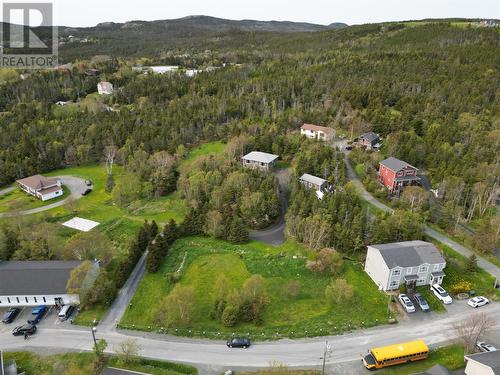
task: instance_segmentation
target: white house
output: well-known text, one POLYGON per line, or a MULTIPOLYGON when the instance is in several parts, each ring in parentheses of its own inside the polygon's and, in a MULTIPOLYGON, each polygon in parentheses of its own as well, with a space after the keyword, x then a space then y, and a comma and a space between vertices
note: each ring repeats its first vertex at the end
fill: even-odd
POLYGON ((273 168, 275 163, 279 156, 276 155, 257 151, 253 151, 242 157, 242 162, 244 167, 249 168, 255 169, 268 170, 273 168))
POLYGON ((316 139, 324 141, 330 140, 334 137, 335 133, 334 129, 322 126, 315 125, 311 124, 303 124, 301 128, 301 135, 303 135, 310 139, 316 139))
POLYGON ((109 82, 108 82, 103 81, 98 83, 97 87, 99 95, 112 95, 113 93, 113 85, 109 82))
POLYGON ((35 175, 15 181, 21 189, 27 193, 36 197, 42 200, 42 201, 46 201, 63 195, 63 190, 61 180, 56 178, 49 179, 41 175, 35 175))
MULTIPOLYGON (((75 294, 67 294, 66 287, 71 271, 80 265, 82 261, 5 261, 0 263, 0 307, 17 306, 30 306, 45 305, 68 304, 76 305, 79 304, 79 296, 75 294)), ((94 271, 98 270, 98 263, 93 263, 94 271)), ((94 272, 96 276, 98 272, 94 272)))
POLYGON ((495 375, 500 374, 500 350, 490 352, 480 353, 465 356, 465 360, 467 361, 465 372, 466 375, 495 375))
POLYGON ((367 256, 365 263, 365 271, 372 279, 379 288, 385 291, 398 289, 402 283, 412 288, 416 286, 427 285, 434 283, 441 284, 445 274, 443 270, 446 266, 446 262, 440 252, 433 244, 419 240, 417 241, 410 241, 384 244, 372 245, 368 246, 367 256))

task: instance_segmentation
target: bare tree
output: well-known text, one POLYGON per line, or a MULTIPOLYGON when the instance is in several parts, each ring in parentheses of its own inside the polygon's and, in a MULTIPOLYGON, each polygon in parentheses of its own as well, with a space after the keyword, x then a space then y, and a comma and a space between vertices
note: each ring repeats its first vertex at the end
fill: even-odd
POLYGON ((453 329, 455 330, 458 339, 464 347, 465 353, 472 353, 478 340, 480 340, 489 329, 493 326, 495 322, 490 316, 485 313, 477 313, 459 322, 453 324, 453 329))
POLYGON ((134 360, 139 354, 141 347, 138 343, 136 339, 129 338, 118 345, 115 349, 118 354, 122 357, 124 362, 128 364, 134 360))
POLYGON ((114 161, 117 151, 116 146, 112 145, 109 145, 104 148, 104 154, 106 169, 108 176, 112 174, 112 172, 114 161))

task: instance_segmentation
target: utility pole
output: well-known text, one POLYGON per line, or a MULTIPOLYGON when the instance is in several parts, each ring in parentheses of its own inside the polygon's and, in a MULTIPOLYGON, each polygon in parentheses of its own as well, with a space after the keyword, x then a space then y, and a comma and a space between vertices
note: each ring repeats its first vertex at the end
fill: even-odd
POLYGON ((327 356, 331 355, 332 349, 331 347, 326 340, 325 345, 323 356, 321 359, 323 360, 322 365, 322 375, 326 374, 325 373, 325 368, 327 356))
POLYGON ((96 330, 97 330, 95 326, 93 326, 91 330, 93 338, 94 344, 94 346, 96 354, 98 353, 98 346, 95 334, 96 330))

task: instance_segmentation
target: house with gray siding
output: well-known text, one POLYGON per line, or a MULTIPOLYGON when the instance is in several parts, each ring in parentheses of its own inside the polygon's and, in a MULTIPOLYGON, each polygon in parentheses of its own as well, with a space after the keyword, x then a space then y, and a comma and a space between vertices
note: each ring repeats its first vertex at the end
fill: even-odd
POLYGON ((446 262, 439 250, 433 244, 418 240, 384 244, 368 245, 367 255, 365 263, 365 271, 380 289, 386 291, 398 289, 403 284, 412 289, 416 286, 428 285, 436 283, 441 284, 445 275, 443 270, 446 266, 446 262))

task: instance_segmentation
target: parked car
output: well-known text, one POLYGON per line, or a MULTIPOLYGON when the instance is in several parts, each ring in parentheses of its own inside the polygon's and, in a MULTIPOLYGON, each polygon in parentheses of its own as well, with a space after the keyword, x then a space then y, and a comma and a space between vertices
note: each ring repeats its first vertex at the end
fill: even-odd
POLYGON ((412 313, 416 311, 414 305, 410 299, 406 294, 399 294, 398 297, 398 299, 401 304, 407 313, 412 313))
POLYGON ((468 302, 467 302, 469 306, 476 308, 483 306, 489 303, 489 301, 486 297, 480 296, 476 296, 478 297, 474 297, 468 300, 468 302))
POLYGON ((71 315, 73 312, 75 307, 71 305, 64 305, 59 312, 58 315, 59 320, 64 321, 68 319, 71 315))
POLYGON ((29 335, 33 335, 36 333, 37 329, 36 325, 30 324, 24 324, 24 325, 16 327, 12 332, 13 335, 15 336, 19 336, 27 334, 29 335))
POLYGON ((416 293, 414 296, 416 303, 420 308, 423 312, 429 312, 430 310, 430 308, 427 301, 425 299, 420 293, 416 293))
POLYGON ((227 346, 230 348, 248 348, 251 344, 250 340, 247 338, 232 338, 227 341, 227 346))
POLYGON ((451 296, 447 293, 445 289, 440 286, 442 285, 436 284, 432 284, 430 289, 433 293, 442 303, 447 304, 451 304, 453 300, 452 300, 451 296))
POLYGON ((86 187, 87 186, 92 186, 92 184, 93 184, 91 180, 85 180, 86 187))
POLYGON ((20 313, 21 309, 16 307, 10 307, 4 314, 2 320, 3 323, 12 323, 19 313, 20 313))
POLYGON ((88 195, 91 191, 92 193, 92 189, 88 188, 80 194, 83 196, 84 196, 88 195))
POLYGON ((38 306, 38 307, 33 309, 32 312, 32 313, 34 316, 34 318, 27 321, 28 325, 29 324, 35 325, 39 323, 45 314, 48 309, 46 306, 38 306), (33 313, 36 312, 36 314, 33 313))
POLYGON ((353 147, 349 145, 345 147, 345 150, 350 151, 354 148, 353 147))
POLYGON ((485 342, 479 341, 476 344, 477 348, 481 351, 484 352, 488 352, 497 351, 498 349, 493 346, 492 345, 485 342))

